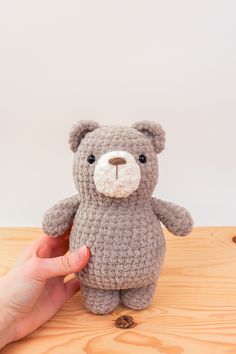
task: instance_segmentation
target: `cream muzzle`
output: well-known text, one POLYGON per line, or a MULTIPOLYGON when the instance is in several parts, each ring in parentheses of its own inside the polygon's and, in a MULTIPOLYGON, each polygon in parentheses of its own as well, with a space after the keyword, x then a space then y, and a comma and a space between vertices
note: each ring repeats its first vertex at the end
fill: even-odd
POLYGON ((140 168, 134 157, 129 153, 125 151, 114 151, 103 154, 96 163, 94 173, 94 180, 97 191, 109 197, 122 198, 128 197, 131 194, 138 188, 140 182, 141 176, 140 168))

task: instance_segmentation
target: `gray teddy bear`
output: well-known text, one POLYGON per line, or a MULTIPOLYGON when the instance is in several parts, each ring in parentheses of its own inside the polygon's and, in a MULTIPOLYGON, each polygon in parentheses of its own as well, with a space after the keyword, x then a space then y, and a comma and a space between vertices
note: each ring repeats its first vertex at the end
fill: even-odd
POLYGON ((158 165, 157 154, 164 150, 165 140, 165 132, 159 124, 145 120, 135 123, 131 127, 111 126, 101 126, 95 121, 81 121, 72 128, 69 140, 71 149, 74 153, 73 176, 78 194, 57 203, 44 214, 42 228, 45 233, 53 237, 59 237, 71 228, 70 239, 70 252, 74 251, 84 244, 90 248, 91 256, 88 265, 78 274, 81 284, 81 289, 86 308, 92 312, 98 314, 108 313, 115 309, 121 300, 124 306, 138 310, 146 308, 152 301, 160 271, 163 263, 165 251, 165 241, 160 221, 173 235, 182 236, 186 235, 191 231, 193 222, 191 217, 187 210, 175 204, 152 197, 158 178, 158 165))

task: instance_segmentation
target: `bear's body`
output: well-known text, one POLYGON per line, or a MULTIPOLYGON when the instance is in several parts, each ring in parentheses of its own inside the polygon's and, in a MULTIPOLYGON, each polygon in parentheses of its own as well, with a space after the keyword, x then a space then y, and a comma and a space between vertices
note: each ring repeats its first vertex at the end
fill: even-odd
POLYGON ((70 250, 74 251, 84 244, 90 248, 91 255, 89 263, 87 267, 79 273, 80 280, 83 284, 93 288, 104 289, 125 289, 145 286, 156 281, 160 271, 164 256, 165 248, 165 241, 160 223, 155 214, 149 202, 139 202, 121 203, 119 205, 112 203, 92 206, 87 203, 81 203, 76 214, 74 221, 70 239, 70 250))
POLYGON ((177 205, 152 197, 158 178, 158 161, 156 155, 163 150, 165 142, 165 134, 160 125, 153 122, 145 121, 138 122, 131 127, 124 127, 110 126, 101 127, 94 121, 80 121, 72 130, 70 137, 71 149, 75 152, 73 168, 73 175, 78 194, 59 202, 45 213, 43 221, 43 231, 54 238, 62 235, 72 226, 70 237, 70 251, 73 252, 83 245, 89 246, 91 255, 88 265, 77 275, 80 279, 82 292, 86 306, 91 312, 103 314, 112 311, 121 300, 124 305, 134 309, 143 309, 151 303, 155 290, 158 277, 163 263, 165 251, 165 241, 160 221, 173 233, 180 236, 188 234, 192 227, 192 219, 187 210, 177 205))

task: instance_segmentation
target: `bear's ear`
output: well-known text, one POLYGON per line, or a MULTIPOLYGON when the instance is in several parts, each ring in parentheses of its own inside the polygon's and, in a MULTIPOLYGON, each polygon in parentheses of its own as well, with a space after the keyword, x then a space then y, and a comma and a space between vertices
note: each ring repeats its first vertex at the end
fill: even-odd
POLYGON ((96 129, 100 127, 98 123, 94 121, 90 120, 82 120, 73 126, 70 132, 69 139, 69 143, 70 147, 73 152, 76 152, 81 141, 87 133, 96 129))
POLYGON ((165 132, 161 126, 160 124, 150 121, 146 120, 142 120, 133 124, 132 127, 136 129, 145 135, 152 143, 157 154, 161 152, 164 149, 165 145, 165 132))

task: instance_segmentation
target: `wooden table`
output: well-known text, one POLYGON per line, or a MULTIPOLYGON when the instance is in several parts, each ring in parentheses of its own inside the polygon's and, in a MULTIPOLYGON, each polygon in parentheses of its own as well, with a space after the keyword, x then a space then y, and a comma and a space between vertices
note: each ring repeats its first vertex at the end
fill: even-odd
MULTIPOLYGON (((94 354, 149 354, 153 353, 172 354, 232 354, 236 353, 236 244, 232 239, 236 234, 236 227, 231 227, 215 228, 195 228, 193 233, 185 238, 174 237, 165 231, 167 242, 167 255, 153 304, 147 310, 135 311, 121 307, 111 314, 103 316, 95 315, 87 312, 84 308, 80 293, 75 296, 45 325, 24 339, 9 345, 2 349, 1 354, 61 354, 83 353, 94 354), (136 327, 129 329, 119 329, 114 326, 114 319, 123 314, 132 315, 137 323, 136 327)), ((18 229, 0 229, 0 274, 7 272, 23 247, 40 234, 40 230, 32 228, 18 229)))

